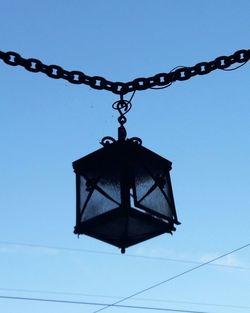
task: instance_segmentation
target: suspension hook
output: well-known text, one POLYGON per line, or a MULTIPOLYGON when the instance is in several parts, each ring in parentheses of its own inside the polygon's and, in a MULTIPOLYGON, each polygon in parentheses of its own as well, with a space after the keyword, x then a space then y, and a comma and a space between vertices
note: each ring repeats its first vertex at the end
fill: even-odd
POLYGON ((132 106, 131 101, 126 100, 123 98, 123 94, 120 94, 120 100, 117 101, 113 103, 112 107, 119 112, 120 116, 118 117, 118 121, 120 125, 120 126, 118 129, 118 141, 122 141, 126 140, 127 133, 125 128, 124 125, 127 121, 127 119, 125 116, 130 110, 132 106))

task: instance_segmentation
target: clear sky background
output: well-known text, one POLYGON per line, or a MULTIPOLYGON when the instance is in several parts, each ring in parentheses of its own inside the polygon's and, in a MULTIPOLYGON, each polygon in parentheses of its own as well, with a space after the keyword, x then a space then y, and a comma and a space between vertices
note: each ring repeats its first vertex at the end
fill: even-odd
MULTIPOLYGON (((164 235, 128 249, 125 256, 116 248, 85 236, 78 238, 72 233, 75 222, 75 180, 71 162, 101 147, 98 142, 106 135, 117 136, 117 112, 112 110, 112 103, 119 98, 110 92, 94 90, 84 85, 73 85, 63 80, 54 80, 41 73, 33 74, 20 67, 11 67, 0 61, 0 123, 1 133, 0 173, 0 296, 53 299, 74 301, 111 303, 185 271, 203 262, 249 243, 250 201, 250 123, 249 63, 232 72, 218 71, 175 84, 164 90, 137 91, 133 100, 133 107, 128 116, 127 130, 129 137, 137 136, 143 138, 143 145, 173 162, 172 181, 178 215, 181 224, 173 236, 164 235)), ((229 55, 240 49, 249 49, 250 37, 250 0, 172 1, 168 0, 86 1, 74 0, 8 1, 0 0, 0 51, 16 51, 26 58, 35 57, 47 64, 57 64, 68 70, 79 70, 91 76, 98 75, 113 81, 129 81, 138 77, 146 77, 169 71, 178 65, 192 66, 201 61, 210 61, 221 55, 229 55)), ((250 249, 246 248, 217 262, 203 267, 122 303, 128 305, 223 313, 245 313, 250 311, 250 249)), ((35 302, 0 298, 0 313, 70 313, 90 313, 102 307, 88 305, 35 302)), ((106 313, 147 312, 143 309, 108 308, 106 313)))

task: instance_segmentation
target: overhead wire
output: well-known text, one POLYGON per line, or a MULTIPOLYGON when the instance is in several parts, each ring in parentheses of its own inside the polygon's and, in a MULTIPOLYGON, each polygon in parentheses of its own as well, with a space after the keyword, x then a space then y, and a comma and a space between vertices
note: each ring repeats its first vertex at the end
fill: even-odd
MULTIPOLYGON (((165 88, 169 87, 174 83, 172 82, 169 83, 163 86, 160 86, 150 87, 150 89, 155 90, 165 89, 165 88)), ((184 66, 179 65, 181 66, 177 66, 171 69, 170 72, 171 73, 172 73, 177 69, 182 68, 187 68, 184 66)))
MULTIPOLYGON (((63 300, 48 299, 42 298, 18 297, 14 297, 3 295, 0 296, 0 298, 9 299, 37 301, 58 302, 65 303, 80 304, 84 304, 104 306, 93 313, 99 312, 110 307, 130 308, 135 309, 143 309, 163 311, 181 312, 198 313, 207 313, 205 312, 195 311, 183 310, 168 308, 163 308, 144 306, 146 307, 127 305, 121 305, 120 303, 124 301, 132 298, 136 296, 154 288, 177 278, 191 272, 195 270, 218 260, 250 246, 250 243, 245 245, 219 256, 201 264, 183 272, 173 276, 167 279, 126 297, 123 298, 115 302, 110 304, 95 302, 90 302, 63 300)), ((137 298, 133 300, 149 301, 168 302, 187 304, 207 305, 211 305, 221 307, 230 307, 244 309, 250 309, 246 306, 228 305, 218 304, 200 303, 180 301, 166 301, 158 299, 159 300, 153 299, 141 299, 137 298)), ((33 292, 30 290, 26 290, 6 288, 0 288, 0 290, 11 291, 16 291, 33 292)), ((79 293, 77 294, 71 293, 49 292, 51 293, 69 295, 84 295, 79 293)), ((109 296, 102 296, 107 298, 109 296)), ((84 296, 90 296, 89 294, 84 296)), ((35 291, 38 292, 42 291, 35 291)))
MULTIPOLYGON (((88 305, 95 306, 101 306, 108 305, 108 304, 96 302, 75 301, 65 300, 61 300, 44 298, 40 298, 22 297, 8 296, 4 295, 0 295, 0 299, 15 300, 31 301, 48 302, 58 303, 69 304, 88 305)), ((185 310, 183 309, 167 308, 154 307, 144 306, 124 305, 118 304, 113 304, 112 307, 122 308, 131 309, 141 309, 145 310, 164 311, 172 312, 187 313, 213 313, 211 312, 205 311, 185 310)))
POLYGON ((168 282, 178 278, 189 273, 194 271, 211 263, 239 251, 244 249, 250 246, 250 243, 240 247, 230 251, 224 254, 214 258, 197 266, 196 266, 178 274, 170 277, 158 283, 152 285, 139 291, 134 293, 115 302, 93 312, 94 313, 96 313, 104 310, 110 307, 118 304, 132 298, 145 292, 153 289, 168 282))
MULTIPOLYGON (((6 288, 0 287, 0 291, 6 292, 23 293, 49 294, 51 294, 63 296, 72 296, 87 297, 94 298, 117 299, 121 299, 121 296, 115 295, 94 294, 75 292, 65 292, 61 291, 43 290, 26 289, 16 288, 6 288)), ((138 297, 130 299, 134 301, 153 302, 173 304, 190 305, 202 306, 219 307, 231 308, 240 309, 245 309, 250 310, 250 306, 246 306, 233 304, 215 303, 205 302, 183 301, 185 300, 180 301, 176 300, 170 300, 159 298, 143 298, 138 297)), ((19 297, 22 298, 24 297, 19 297)))
POLYGON ((231 68, 226 68, 222 70, 224 71, 232 71, 237 69, 245 65, 247 62, 245 62, 235 67, 231 68))
MULTIPOLYGON (((78 252, 96 254, 111 255, 119 257, 121 256, 120 252, 119 254, 114 252, 101 251, 89 249, 64 247, 46 245, 40 244, 24 243, 20 242, 0 241, 0 244, 14 246, 18 246, 32 248, 33 248, 55 249, 56 250, 78 252)), ((153 260, 164 261, 191 264, 203 264, 203 262, 194 260, 190 260, 179 258, 164 257, 156 256, 149 256, 145 255, 133 254, 126 253, 126 254, 121 257, 137 258, 153 260)), ((214 263, 209 266, 222 267, 233 269, 246 270, 250 271, 249 267, 233 265, 225 264, 214 263)))

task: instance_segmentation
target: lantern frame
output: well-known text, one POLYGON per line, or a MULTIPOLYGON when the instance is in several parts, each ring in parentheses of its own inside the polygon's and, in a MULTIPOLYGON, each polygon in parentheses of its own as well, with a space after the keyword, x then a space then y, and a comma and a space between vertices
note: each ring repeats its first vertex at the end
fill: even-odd
POLYGON ((117 141, 111 137, 104 137, 101 143, 103 147, 80 159, 73 162, 73 166, 76 177, 76 224, 74 232, 79 235, 84 234, 113 245, 119 248, 124 253, 126 248, 164 233, 171 233, 176 230, 175 225, 180 224, 177 217, 169 172, 170 172, 172 163, 148 149, 142 146, 142 140, 136 137, 130 139, 126 139, 126 130, 122 124, 119 128, 117 141), (151 202, 157 203, 157 197, 160 197, 164 208, 159 206, 158 210, 151 206, 151 202), (113 208, 106 208, 113 203, 113 208))

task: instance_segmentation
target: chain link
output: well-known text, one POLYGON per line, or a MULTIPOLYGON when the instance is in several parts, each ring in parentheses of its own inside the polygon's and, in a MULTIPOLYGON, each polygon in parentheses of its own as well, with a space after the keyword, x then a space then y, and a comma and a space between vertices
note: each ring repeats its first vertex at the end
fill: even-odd
POLYGON ((0 57, 6 64, 14 66, 22 66, 27 70, 34 73, 42 72, 51 78, 57 79, 62 78, 73 84, 84 84, 89 86, 94 89, 111 91, 116 94, 122 95, 139 90, 145 90, 147 89, 167 86, 176 81, 182 81, 187 80, 194 76, 207 74, 217 69, 224 70, 236 63, 245 63, 249 61, 250 57, 250 50, 244 50, 242 49, 229 56, 221 56, 210 62, 202 62, 190 67, 179 67, 176 69, 167 73, 160 73, 148 78, 137 78, 132 81, 124 83, 125 82, 112 82, 100 76, 89 76, 79 71, 68 71, 57 65, 49 65, 43 64, 40 60, 33 58, 25 59, 15 52, 4 52, 0 51, 0 57))

